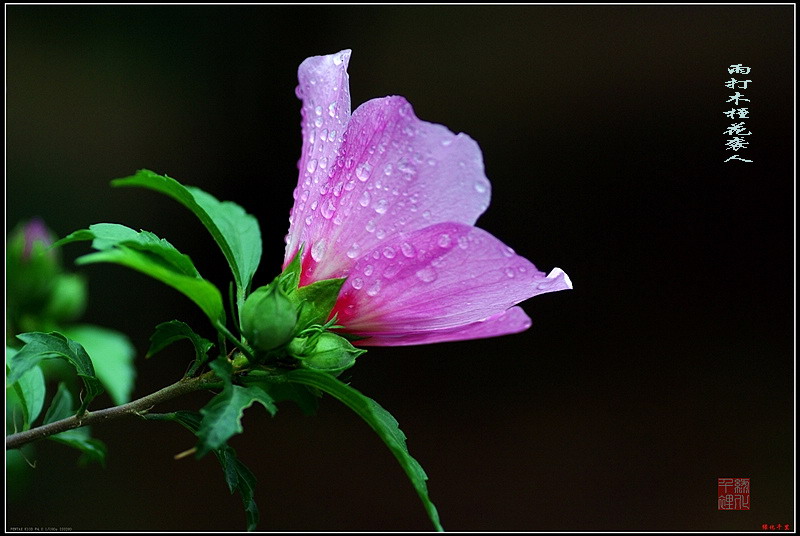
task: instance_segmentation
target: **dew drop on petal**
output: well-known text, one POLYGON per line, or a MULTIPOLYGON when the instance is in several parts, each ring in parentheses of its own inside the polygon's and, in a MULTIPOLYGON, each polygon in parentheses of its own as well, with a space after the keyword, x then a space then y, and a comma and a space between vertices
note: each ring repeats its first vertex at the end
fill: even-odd
POLYGON ((434 281, 438 277, 435 269, 431 267, 426 267, 416 272, 416 277, 420 280, 427 283, 434 281))
POLYGON ((321 261, 325 253, 326 246, 324 238, 314 244, 311 250, 311 255, 313 260, 317 262, 321 261))
POLYGON ((307 163, 306 169, 309 173, 313 173, 316 169, 317 165, 317 160, 315 159, 310 159, 307 163))
POLYGON ((359 180, 363 182, 369 178, 372 167, 368 164, 364 163, 356 167, 356 175, 359 180))
POLYGON ((376 224, 374 220, 369 220, 365 226, 365 230, 370 233, 375 232, 376 226, 376 224))
POLYGON ((462 235, 457 239, 458 245, 458 247, 465 250, 467 249, 469 245, 469 241, 467 237, 462 235))
POLYGON ((415 254, 415 250, 413 246, 410 244, 406 242, 405 242, 401 244, 400 248, 403 255, 408 258, 413 258, 415 254))
POLYGON ((335 140, 336 136, 336 130, 331 130, 328 135, 327 141, 332 142, 335 140))
POLYGON ((479 193, 485 193, 487 190, 487 186, 485 182, 485 181, 479 179, 475 181, 474 186, 475 191, 479 193))
POLYGON ((384 214, 387 212, 388 208, 388 202, 384 199, 380 199, 376 204, 374 210, 379 214, 384 214))
POLYGON ((362 207, 366 207, 369 205, 370 201, 370 195, 368 191, 364 191, 360 197, 359 199, 359 203, 362 207))
POLYGON ((503 255, 507 257, 513 257, 515 253, 513 249, 511 247, 505 246, 502 250, 503 255))
POLYGON ((328 164, 328 159, 327 157, 323 157, 319 160, 319 164, 320 169, 326 169, 328 164))
POLYGON ((358 290, 362 288, 364 283, 362 279, 357 277, 352 279, 350 283, 354 289, 358 290))
POLYGON ((347 257, 351 259, 353 259, 357 257, 359 253, 360 248, 358 244, 357 243, 353 243, 346 253, 347 257))
POLYGON ((312 224, 313 220, 313 219, 310 215, 306 217, 305 220, 306 225, 310 226, 312 224))
POLYGON ((449 235, 445 233, 441 235, 440 236, 437 242, 440 247, 445 248, 449 247, 451 243, 451 239, 449 235))
POLYGON ((347 191, 352 191, 355 187, 356 184, 354 180, 350 179, 346 184, 345 182, 344 189, 347 191))
POLYGON ((515 277, 515 273, 513 269, 509 267, 508 267, 504 269, 505 275, 509 278, 513 278, 515 277))
POLYGON ((386 231, 383 229, 378 229, 376 233, 376 237, 380 240, 382 240, 386 235, 386 231))
POLYGON ((326 219, 330 219, 333 215, 336 209, 335 204, 332 199, 329 199, 325 202, 324 202, 320 210, 322 216, 326 219))
POLYGON ((367 265, 366 265, 363 271, 364 275, 368 277, 373 274, 374 269, 373 265, 369 264, 367 265))
POLYGON ((422 214, 423 218, 428 219, 430 219, 431 215, 431 211, 429 210, 425 210, 422 214))
POLYGON ((391 259, 395 257, 396 256, 396 252, 393 247, 387 246, 388 247, 384 248, 383 253, 384 257, 391 259))
POLYGON ((389 164, 386 164, 383 171, 386 176, 390 176, 392 174, 393 170, 393 166, 390 162, 389 164))
POLYGON ((335 117, 336 109, 336 102, 331 102, 328 107, 328 113, 331 118, 335 117))
POLYGON ((390 265, 384 270, 383 275, 384 278, 389 279, 393 278, 399 272, 401 267, 399 263, 395 263, 390 265))
POLYGON ((320 106, 316 106, 314 110, 315 114, 318 116, 320 116, 322 113, 322 107, 320 106))
POLYGON ((314 125, 318 128, 322 127, 323 123, 323 121, 322 117, 317 117, 314 122, 314 125))
POLYGON ((379 292, 381 288, 381 279, 377 279, 367 291, 367 294, 372 297, 376 296, 379 292))

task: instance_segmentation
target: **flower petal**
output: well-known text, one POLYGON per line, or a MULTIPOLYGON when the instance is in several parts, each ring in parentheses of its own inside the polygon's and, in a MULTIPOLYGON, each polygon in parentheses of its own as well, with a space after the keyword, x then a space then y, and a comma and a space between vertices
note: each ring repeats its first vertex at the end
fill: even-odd
POLYGON ((423 331, 452 329, 483 320, 537 294, 571 288, 569 278, 559 268, 546 275, 486 231, 460 223, 449 222, 437 224, 414 232, 400 234, 359 258, 351 270, 333 312, 338 313, 338 321, 347 331, 362 335, 415 333, 423 331))
POLYGON ((370 338, 354 342, 358 346, 402 346, 484 338, 499 336, 517 333, 527 330, 531 324, 530 319, 521 307, 512 307, 487 319, 451 329, 433 330, 411 333, 373 333, 370 338))
POLYGON ((372 249, 401 232, 410 232, 443 222, 457 222, 472 225, 488 206, 490 197, 490 184, 484 172, 481 152, 476 142, 464 134, 454 134, 443 126, 422 121, 415 117, 412 107, 404 98, 395 96, 371 100, 357 109, 350 120, 336 165, 327 183, 320 188, 317 210, 310 215, 308 232, 303 234, 313 261, 305 265, 307 282, 340 276, 362 252, 372 249))
POLYGON ((302 99, 302 131, 303 141, 301 157, 298 163, 299 179, 294 195, 295 202, 290 217, 290 228, 287 236, 286 259, 288 263, 302 242, 308 242, 310 236, 319 236, 319 232, 312 227, 312 215, 319 204, 320 186, 328 183, 330 170, 334 167, 338 150, 350 117, 351 108, 347 69, 351 51, 344 50, 332 55, 310 57, 303 61, 298 70, 297 96, 302 99))

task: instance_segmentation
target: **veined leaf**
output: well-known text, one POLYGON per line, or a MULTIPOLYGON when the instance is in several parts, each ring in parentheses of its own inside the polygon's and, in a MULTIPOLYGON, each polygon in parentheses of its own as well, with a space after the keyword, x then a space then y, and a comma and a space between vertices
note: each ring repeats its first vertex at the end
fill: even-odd
POLYGON ((211 195, 197 188, 185 186, 170 177, 160 175, 148 170, 139 170, 134 176, 111 181, 113 186, 135 186, 144 187, 168 195, 193 212, 208 230, 221 249, 231 268, 242 301, 260 261, 262 251, 260 230, 257 220, 238 205, 228 201, 221 202, 211 195))
POLYGON ((189 257, 181 253, 168 242, 147 231, 138 232, 120 224, 94 224, 87 230, 78 230, 55 244, 60 245, 81 240, 93 240, 92 245, 98 252, 82 256, 76 260, 76 264, 88 264, 98 262, 109 262, 129 267, 152 277, 174 288, 185 295, 199 306, 206 314, 213 324, 224 319, 224 309, 221 293, 214 285, 200 276, 189 257))
MULTIPOLYGON (((43 372, 39 366, 35 366, 20 376, 16 382, 8 383, 8 388, 12 388, 17 397, 23 414, 23 429, 28 430, 31 424, 40 414, 43 407, 45 395, 45 382, 43 372)), ((6 362, 17 353, 16 349, 6 347, 6 362)), ((6 373, 8 374, 10 366, 6 365, 6 373)))
POLYGON ((198 368, 204 364, 207 359, 208 351, 213 347, 213 343, 198 335, 185 323, 174 319, 173 321, 165 322, 156 326, 156 330, 150 338, 151 343, 146 356, 148 358, 174 342, 184 339, 188 339, 192 344, 195 350, 196 359, 186 376, 191 376, 198 368))
POLYGON ((397 421, 383 408, 373 400, 365 396, 356 390, 326 373, 310 370, 297 369, 286 374, 286 379, 291 382, 312 386, 330 394, 349 407, 367 422, 390 449, 404 470, 418 494, 427 512, 429 517, 437 531, 442 531, 438 513, 428 494, 426 482, 427 476, 421 466, 408 452, 405 434, 399 429, 397 421))
POLYGON ((270 414, 274 415, 277 411, 274 401, 261 386, 256 384, 246 386, 232 385, 217 395, 200 411, 203 417, 200 428, 197 433, 199 440, 197 458, 204 456, 210 450, 219 449, 234 435, 242 432, 241 418, 245 409, 251 406, 255 402, 260 402, 270 414))
POLYGON ((119 405, 129 402, 133 391, 136 372, 134 365, 135 350, 129 338, 120 332, 93 325, 84 324, 71 326, 64 329, 65 335, 83 345, 87 352, 91 355, 96 375, 107 391, 115 404, 119 405))
MULTIPOLYGON (((94 461, 104 466, 107 449, 102 441, 90 437, 90 430, 86 427, 69 430, 48 437, 48 439, 67 445, 81 451, 82 455, 79 461, 81 465, 94 461)), ((65 384, 61 383, 47 412, 44 419, 44 424, 48 424, 68 417, 74 413, 73 398, 65 384)))
POLYGON ((9 359, 10 372, 7 380, 13 383, 44 359, 51 358, 62 358, 71 364, 82 379, 86 389, 83 398, 83 402, 78 410, 77 414, 82 415, 92 400, 104 390, 97 377, 91 360, 84 348, 78 343, 57 332, 46 333, 32 332, 16 335, 19 339, 27 344, 9 359))

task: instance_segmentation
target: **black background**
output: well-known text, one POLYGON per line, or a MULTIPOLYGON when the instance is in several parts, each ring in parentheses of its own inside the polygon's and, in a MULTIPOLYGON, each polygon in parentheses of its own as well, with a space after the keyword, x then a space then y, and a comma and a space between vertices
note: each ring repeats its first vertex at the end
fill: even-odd
MULTIPOLYGON (((576 290, 539 296, 524 305, 534 324, 523 334, 496 339, 369 351, 350 372, 350 383, 395 414, 429 477, 429 490, 448 530, 761 530, 761 524, 793 523, 794 340, 793 5, 774 6, 282 6, 194 7, 7 6, 6 224, 41 215, 59 237, 95 222, 117 222, 155 232, 192 257, 202 274, 227 288, 227 265, 200 224, 174 201, 140 189, 111 190, 108 181, 147 167, 245 206, 261 223, 265 251, 255 284, 266 284, 280 268, 300 145, 299 104, 294 94, 297 67, 305 57, 353 48, 350 77, 353 107, 375 96, 404 95, 421 118, 467 133, 480 144, 493 190, 492 205, 478 223, 546 271, 557 265, 569 273, 576 290), (725 162, 728 65, 750 65, 750 146, 740 153, 754 163, 725 162), (717 511, 717 477, 751 477, 751 511, 717 511)), ((38 446, 27 478, 7 484, 7 527, 70 527, 76 530, 239 530, 245 527, 240 498, 229 494, 215 458, 173 460, 171 456, 192 446, 191 434, 174 425, 128 419, 96 427, 95 434, 109 445, 108 467, 76 468, 76 452, 47 441, 38 446)), ((325 399, 316 418, 285 405, 273 420, 259 406, 245 414, 245 433, 230 442, 257 476, 262 530, 430 530, 423 509, 398 464, 363 422, 332 399, 325 399)), ((191 357, 180 346, 145 362, 143 355, 154 325, 178 317, 213 339, 211 328, 186 298, 141 275, 110 264, 81 269, 90 279, 91 299, 85 320, 128 332, 139 352, 136 397, 179 379, 191 357)), ((198 409, 208 397, 199 393, 159 409, 198 409)), ((64 251, 68 261, 89 250, 82 243, 64 251)))

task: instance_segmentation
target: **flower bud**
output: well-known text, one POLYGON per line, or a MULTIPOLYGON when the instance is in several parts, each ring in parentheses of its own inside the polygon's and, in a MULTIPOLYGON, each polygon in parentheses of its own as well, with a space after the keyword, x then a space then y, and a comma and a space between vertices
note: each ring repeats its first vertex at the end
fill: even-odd
POLYGON ((297 308, 281 289, 276 285, 269 285, 260 288, 253 292, 244 303, 241 314, 241 325, 243 333, 255 350, 262 351, 273 350, 287 343, 294 337, 298 316, 297 308))
POLYGON ((357 357, 366 352, 366 350, 357 349, 345 338, 330 332, 323 332, 310 341, 315 343, 312 348, 307 350, 307 356, 298 356, 302 364, 306 368, 333 373, 339 373, 353 366, 357 357))

